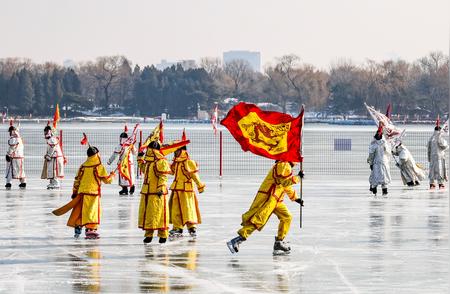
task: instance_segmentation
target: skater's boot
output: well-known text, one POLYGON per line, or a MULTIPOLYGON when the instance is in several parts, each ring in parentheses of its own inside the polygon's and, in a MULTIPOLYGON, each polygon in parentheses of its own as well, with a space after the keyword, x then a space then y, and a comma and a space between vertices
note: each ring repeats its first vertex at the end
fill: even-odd
POLYGON ((182 237, 183 231, 183 229, 177 229, 173 228, 173 229, 169 231, 169 237, 171 238, 182 237))
POLYGON ((414 186, 414 182, 412 180, 411 182, 407 182, 407 186, 411 187, 414 186))
POLYGON ((99 239, 99 233, 98 235, 97 230, 93 229, 86 229, 85 235, 85 239, 99 239))
POLYGON ((417 186, 421 184, 420 183, 419 181, 415 181, 415 185, 417 186))
POLYGON ((5 186, 6 190, 11 190, 11 185, 12 187, 11 183, 7 183, 5 186))
POLYGON ((373 190, 372 186, 369 186, 369 191, 372 192, 373 192, 373 190))
POLYGON ((445 185, 443 184, 439 184, 439 189, 445 189, 445 185))
POLYGON ((388 189, 386 188, 382 188, 382 195, 387 195, 388 193, 388 189))
POLYGON ((19 186, 20 189, 26 189, 26 183, 20 183, 19 186))
POLYGON ((276 238, 275 237, 275 241, 273 249, 273 253, 274 255, 278 255, 289 254, 291 249, 289 245, 285 242, 276 238))
POLYGON ((131 195, 133 195, 135 191, 135 187, 133 184, 130 188, 129 193, 131 195))
POLYGON ((373 187, 372 190, 372 192, 375 196, 377 193, 377 187, 373 187))
POLYGON ((435 184, 430 184, 430 188, 431 190, 435 189, 436 185, 435 187, 435 184))
POLYGON ((191 237, 195 238, 197 236, 196 232, 196 228, 194 227, 190 228, 189 229, 189 233, 191 237))
POLYGON ((143 241, 145 244, 151 243, 152 239, 152 237, 145 237, 143 241))
POLYGON ((78 226, 74 228, 74 238, 78 239, 82 232, 82 227, 80 226, 78 226))
POLYGON ((126 186, 122 186, 122 189, 119 193, 119 195, 128 195, 128 188, 126 186))
POLYGON ((239 250, 239 246, 242 242, 246 240, 246 239, 242 237, 240 235, 227 242, 227 245, 230 251, 234 254, 238 252, 239 250))
POLYGON ((159 241, 160 244, 166 243, 167 239, 168 238, 161 238, 160 236, 159 241))

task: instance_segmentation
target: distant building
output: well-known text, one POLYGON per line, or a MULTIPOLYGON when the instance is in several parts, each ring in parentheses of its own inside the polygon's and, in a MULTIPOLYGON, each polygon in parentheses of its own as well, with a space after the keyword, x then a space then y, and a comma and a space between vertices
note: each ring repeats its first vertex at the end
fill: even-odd
POLYGON ((228 51, 223 53, 223 60, 224 64, 225 64, 233 60, 244 60, 248 62, 253 70, 259 72, 261 71, 261 56, 260 52, 256 52, 241 50, 243 51, 228 51))
POLYGON ((74 61, 70 59, 67 59, 63 61, 63 67, 68 68, 75 68, 76 66, 76 65, 75 61, 74 61))
POLYGON ((173 61, 168 61, 162 58, 161 63, 155 65, 155 67, 159 70, 163 70, 169 67, 178 65, 179 63, 183 68, 184 70, 193 69, 193 68, 197 68, 197 64, 196 64, 195 60, 185 60, 173 61))

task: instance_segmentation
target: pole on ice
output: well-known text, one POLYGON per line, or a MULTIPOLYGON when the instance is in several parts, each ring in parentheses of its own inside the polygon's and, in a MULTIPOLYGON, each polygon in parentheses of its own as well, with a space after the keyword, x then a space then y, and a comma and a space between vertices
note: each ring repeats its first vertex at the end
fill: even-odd
MULTIPOLYGON (((300 163, 300 170, 303 174, 303 136, 304 118, 304 114, 305 106, 303 103, 300 111, 300 115, 302 115, 301 129, 300 134, 300 153, 302 160, 300 163), (303 115, 302 113, 303 111, 303 115)), ((300 177, 300 187, 299 196, 302 203, 303 191, 303 179, 304 178, 300 177)), ((301 229, 302 227, 302 211, 303 205, 300 205, 299 214, 299 225, 301 229)))

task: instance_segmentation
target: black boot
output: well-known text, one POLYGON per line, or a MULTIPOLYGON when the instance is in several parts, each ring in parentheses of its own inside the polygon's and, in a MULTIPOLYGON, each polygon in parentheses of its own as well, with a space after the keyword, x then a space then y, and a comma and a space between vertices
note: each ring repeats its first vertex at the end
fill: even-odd
POLYGON ((238 252, 239 250, 239 246, 242 242, 246 240, 247 239, 245 239, 239 235, 239 236, 234 238, 226 243, 229 249, 233 254, 238 252))
POLYGON ((135 187, 133 184, 130 188, 129 193, 131 195, 133 195, 135 191, 135 187))
POLYGON ((145 244, 151 243, 152 239, 152 237, 145 237, 143 241, 145 244))
POLYGON ((80 236, 82 232, 82 227, 80 226, 78 226, 74 228, 74 238, 79 238, 79 236, 80 236))
POLYGON ((388 189, 386 188, 382 188, 382 195, 387 195, 388 193, 388 189))
POLYGON ((412 180, 411 182, 407 182, 407 186, 412 187, 410 186, 414 186, 414 182, 412 180))
POLYGON ((188 229, 190 236, 195 238, 197 236, 196 232, 196 228, 194 227, 190 228, 189 227, 189 231, 188 229))
POLYGON ((419 181, 415 181, 415 185, 417 186, 421 184, 420 183, 419 181))
POLYGON ((128 188, 126 186, 122 186, 122 189, 119 193, 119 195, 128 195, 128 188))
POLYGON ((372 192, 375 196, 377 193, 377 187, 373 187, 372 190, 372 192))
POLYGON ((445 189, 445 185, 443 184, 439 184, 439 189, 445 189))
POLYGON ((161 238, 160 236, 159 241, 160 244, 166 243, 167 239, 168 238, 161 238))
POLYGON ((275 242, 273 248, 273 255, 280 255, 289 254, 291 249, 288 243, 287 243, 282 240, 275 238, 275 242))
POLYGON ((10 190, 12 186, 11 183, 7 183, 5 186, 6 190, 10 190))
POLYGON ((22 183, 20 184, 19 185, 20 190, 21 189, 25 189, 26 187, 26 183, 22 183))

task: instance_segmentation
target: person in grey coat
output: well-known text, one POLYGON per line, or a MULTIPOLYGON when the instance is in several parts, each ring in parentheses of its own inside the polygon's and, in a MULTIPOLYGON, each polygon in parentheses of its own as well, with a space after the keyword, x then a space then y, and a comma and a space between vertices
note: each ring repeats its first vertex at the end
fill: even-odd
POLYGON ((421 181, 425 179, 425 175, 424 170, 417 165, 413 157, 407 148, 402 142, 398 142, 394 147, 392 151, 393 156, 398 158, 396 161, 396 166, 400 169, 401 177, 403 184, 409 186, 414 186, 419 185, 421 181))
POLYGON ((381 184, 382 190, 382 194, 387 196, 388 192, 388 185, 391 181, 390 168, 389 164, 390 158, 391 149, 389 144, 383 137, 382 126, 380 126, 371 143, 369 147, 369 155, 367 161, 369 164, 371 171, 370 178, 369 176, 370 190, 373 194, 377 194, 377 186, 381 184))
POLYGON ((444 181, 448 180, 446 172, 445 151, 449 148, 448 143, 443 137, 442 131, 439 125, 439 120, 438 118, 434 132, 428 142, 427 150, 427 154, 429 165, 429 173, 430 189, 434 189, 436 186, 435 184, 437 180, 440 189, 445 188, 444 181))

